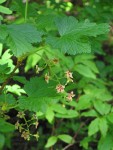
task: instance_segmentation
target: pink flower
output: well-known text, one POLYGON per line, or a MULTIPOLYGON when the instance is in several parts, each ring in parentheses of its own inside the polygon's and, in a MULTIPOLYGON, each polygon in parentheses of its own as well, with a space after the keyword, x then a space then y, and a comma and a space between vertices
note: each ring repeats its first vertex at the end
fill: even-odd
POLYGON ((65 86, 60 84, 59 83, 56 87, 57 93, 61 93, 65 91, 64 90, 65 86))
POLYGON ((70 101, 72 101, 72 99, 75 95, 72 90, 69 94, 68 92, 68 96, 66 98, 70 101))
POLYGON ((45 80, 48 84, 49 82, 50 76, 46 73, 45 76, 45 80))
POLYGON ((67 79, 71 78, 72 79, 73 78, 72 73, 73 72, 67 71, 65 73, 67 79))

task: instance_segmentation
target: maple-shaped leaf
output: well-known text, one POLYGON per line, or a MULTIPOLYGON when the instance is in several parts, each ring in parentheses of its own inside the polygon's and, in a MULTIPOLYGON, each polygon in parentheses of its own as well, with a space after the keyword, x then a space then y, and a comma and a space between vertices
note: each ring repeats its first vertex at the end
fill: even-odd
POLYGON ((1 25, 0 28, 1 34, 4 34, 6 38, 7 35, 6 41, 7 45, 8 45, 15 56, 20 57, 28 52, 32 51, 33 49, 32 43, 36 43, 41 41, 41 37, 43 33, 42 32, 37 30, 33 25, 27 24, 20 24, 22 25, 12 24, 14 25, 9 25, 5 26, 1 25))
POLYGON ((19 102, 20 108, 27 109, 25 110, 29 109, 28 110, 37 112, 38 111, 44 111, 42 112, 46 111, 47 107, 51 105, 53 102, 54 104, 54 100, 59 97, 59 96, 56 91, 55 86, 56 88, 56 83, 54 83, 52 82, 47 84, 44 80, 44 79, 39 78, 37 77, 33 77, 35 78, 31 78, 30 81, 29 81, 25 84, 24 89, 28 96, 29 97, 20 97, 19 102))
POLYGON ((91 52, 91 46, 89 38, 90 36, 95 37, 98 35, 104 34, 108 32, 109 30, 109 25, 104 23, 102 24, 97 25, 96 23, 91 23, 87 20, 86 20, 83 22, 79 22, 73 17, 60 17, 55 20, 55 23, 59 33, 59 37, 48 36, 46 41, 47 41, 48 45, 49 44, 53 47, 57 49, 60 49, 62 52, 70 54, 83 53, 87 53, 91 52))

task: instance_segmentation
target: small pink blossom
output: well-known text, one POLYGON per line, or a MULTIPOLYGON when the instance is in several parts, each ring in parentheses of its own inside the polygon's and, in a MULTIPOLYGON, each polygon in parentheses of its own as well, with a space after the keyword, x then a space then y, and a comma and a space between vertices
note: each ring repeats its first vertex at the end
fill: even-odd
POLYGON ((75 95, 72 90, 69 94, 68 92, 68 96, 66 98, 70 101, 72 101, 72 99, 75 95))
POLYGON ((59 83, 56 87, 57 93, 61 93, 65 91, 64 90, 65 86, 60 84, 59 83))
POLYGON ((70 72, 69 70, 65 72, 66 78, 68 79, 72 78, 70 79, 73 79, 72 72, 70 72))
POLYGON ((48 84, 49 82, 50 76, 46 73, 45 76, 45 80, 48 84))

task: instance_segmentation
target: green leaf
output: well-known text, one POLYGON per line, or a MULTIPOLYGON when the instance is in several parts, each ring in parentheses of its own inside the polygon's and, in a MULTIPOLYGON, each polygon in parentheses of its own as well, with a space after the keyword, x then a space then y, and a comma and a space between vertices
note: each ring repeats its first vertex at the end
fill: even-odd
POLYGON ((0 4, 4 3, 6 0, 0 0, 0 4))
POLYGON ((99 131, 99 118, 97 118, 91 122, 88 128, 88 135, 91 136, 99 131))
POLYGON ((101 137, 101 138, 98 145, 98 150, 111 150, 113 147, 113 137, 111 133, 109 133, 105 136, 107 137, 101 137))
POLYGON ((109 104, 105 103, 103 103, 103 102, 99 100, 96 100, 92 103, 94 103, 95 110, 96 109, 101 115, 108 114, 111 108, 111 106, 109 104))
POLYGON ((87 38, 82 38, 84 39, 80 38, 82 39, 78 39, 73 35, 66 35, 64 36, 59 38, 50 36, 47 38, 47 43, 51 45, 53 48, 59 49, 62 51, 60 52, 67 53, 73 55, 77 54, 78 53, 90 53, 91 51, 91 47, 89 42, 87 38))
POLYGON ((96 79, 96 75, 94 73, 88 66, 80 64, 77 64, 74 68, 75 72, 76 70, 77 72, 85 77, 92 78, 92 79, 96 79))
POLYGON ((21 94, 25 94, 25 92, 19 85, 15 84, 11 86, 9 85, 6 86, 6 92, 9 92, 15 94, 19 96, 21 96, 21 94))
POLYGON ((91 54, 80 54, 76 55, 74 60, 75 64, 82 63, 87 60, 91 60, 94 59, 95 56, 91 54))
POLYGON ((25 77, 19 76, 14 76, 13 79, 15 81, 17 81, 23 84, 25 84, 27 81, 25 77))
MULTIPOLYGON (((1 65, 7 66, 7 75, 8 74, 12 72, 15 66, 13 64, 12 58, 11 60, 12 55, 10 50, 6 50, 1 57, 0 62, 1 65), (8 70, 9 67, 9 72, 8 70)), ((4 71, 5 70, 6 67, 4 67, 4 71)), ((16 72, 17 74, 18 70, 18 68, 16 72)), ((2 73, 3 73, 3 72, 2 71, 2 73)), ((5 73, 6 72, 4 72, 4 73, 5 73)))
POLYGON ((64 134, 60 135, 58 135, 58 138, 64 142, 69 144, 74 142, 73 138, 71 136, 64 134))
POLYGON ((113 124, 113 113, 111 113, 107 115, 107 119, 113 124))
POLYGON ((100 86, 102 85, 98 82, 97 82, 97 79, 94 84, 96 84, 96 87, 95 85, 90 85, 92 84, 85 85, 84 90, 85 93, 95 98, 95 99, 105 102, 103 101, 108 101, 112 100, 112 96, 113 97, 111 93, 108 91, 104 85, 100 86), (98 83, 100 84, 97 85, 97 83, 98 83))
POLYGON ((0 40, 3 40, 8 36, 7 27, 6 25, 0 25, 0 40))
POLYGON ((84 60, 82 63, 87 66, 95 73, 99 73, 98 69, 95 64, 94 62, 88 60, 84 60))
POLYGON ((3 44, 0 43, 0 55, 1 57, 3 46, 3 44))
POLYGON ((74 118, 78 116, 78 112, 75 110, 69 110, 64 107, 60 104, 54 104, 53 106, 52 104, 52 109, 56 112, 55 116, 59 118, 74 118))
POLYGON ((0 74, 5 74, 9 73, 10 69, 10 67, 8 67, 8 64, 3 64, 5 65, 0 65, 0 74))
POLYGON ((15 56, 19 57, 27 53, 32 51, 33 50, 32 43, 36 43, 41 41, 42 32, 38 31, 33 25, 27 24, 16 25, 16 24, 14 25, 13 23, 13 25, 1 26, 1 34, 4 34, 5 32, 5 38, 8 34, 7 43, 15 56))
POLYGON ((14 130, 14 125, 11 124, 0 118, 0 132, 4 133, 13 132, 14 130))
POLYGON ((74 118, 78 117, 78 112, 76 111, 73 113, 61 114, 56 113, 55 116, 58 118, 68 118, 66 119, 70 118, 74 118))
POLYGON ((11 106, 16 104, 16 99, 12 96, 14 95, 8 94, 3 94, 1 95, 0 96, 0 104, 4 104, 5 102, 6 105, 10 105, 11 106))
POLYGON ((3 134, 0 134, 0 149, 2 149, 5 143, 5 138, 3 134))
POLYGON ((64 107, 60 104, 54 104, 56 105, 52 105, 52 109, 56 112, 62 114, 66 114, 67 112, 66 108, 64 107))
POLYGON ((90 110, 86 112, 84 112, 80 115, 82 116, 89 117, 97 117, 98 115, 98 113, 94 110, 90 110))
MULTIPOLYGON (((53 12, 50 14, 44 14, 46 13, 38 15, 36 22, 37 22, 37 27, 41 29, 46 29, 47 31, 52 30, 56 29, 55 28, 55 26, 54 19, 55 19, 57 14, 53 14, 53 12)), ((55 12, 54 11, 54 13, 55 13, 55 12)))
POLYGON ((77 110, 83 110, 91 107, 91 100, 92 98, 88 95, 83 95, 81 96, 80 96, 79 100, 76 107, 77 107, 77 110))
POLYGON ((96 36, 102 34, 104 34, 109 31, 109 25, 107 24, 103 24, 97 25, 94 23, 90 23, 89 21, 81 22, 80 23, 73 17, 59 17, 61 18, 57 18, 55 22, 60 35, 60 37, 55 37, 49 36, 47 39, 47 43, 51 45, 53 47, 57 49, 60 49, 62 52, 70 54, 83 53, 87 53, 91 52, 91 44, 90 44, 88 36, 96 36))
POLYGON ((40 61, 41 57, 42 56, 44 51, 42 50, 40 51, 39 51, 34 54, 29 55, 27 59, 27 62, 25 68, 25 72, 26 72, 30 69, 32 68, 40 61))
POLYGON ((0 6, 0 12, 6 14, 11 14, 12 12, 10 9, 3 6, 0 6))
POLYGON ((56 98, 60 97, 59 96, 56 91, 55 86, 56 88, 56 83, 52 82, 47 84, 44 80, 44 79, 36 77, 32 78, 31 77, 30 81, 26 82, 25 86, 24 87, 25 92, 27 93, 28 97, 20 97, 19 100, 19 104, 20 108, 28 110, 38 112, 36 111, 41 111, 46 112, 46 109, 54 103, 56 98))
POLYGON ((107 133, 108 129, 108 125, 106 119, 107 118, 100 118, 99 123, 99 127, 102 135, 105 137, 107 133))
POLYGON ((48 107, 47 111, 46 112, 46 119, 47 119, 49 123, 53 123, 52 122, 54 118, 54 113, 52 109, 48 107))
POLYGON ((51 136, 48 140, 46 145, 44 146, 47 148, 51 147, 52 146, 57 142, 57 137, 55 136, 51 136))
POLYGON ((88 150, 88 146, 90 141, 92 140, 91 137, 86 137, 80 142, 80 146, 81 146, 86 149, 88 150))

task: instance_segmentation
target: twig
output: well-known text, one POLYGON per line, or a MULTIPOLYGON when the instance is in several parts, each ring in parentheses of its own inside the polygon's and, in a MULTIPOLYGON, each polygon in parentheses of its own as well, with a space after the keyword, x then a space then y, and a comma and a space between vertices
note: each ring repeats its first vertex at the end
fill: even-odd
MULTIPOLYGON (((81 129, 85 124, 86 123, 81 123, 80 128, 79 126, 78 130, 73 137, 72 141, 76 139, 81 129)), ((70 144, 69 144, 62 149, 65 150, 66 150, 75 144, 76 143, 72 143, 70 144)), ((87 122, 89 119, 86 120, 86 121, 87 122)))
POLYGON ((4 88, 8 83, 12 77, 13 77, 15 72, 17 69, 21 64, 20 60, 19 62, 18 60, 17 64, 9 76, 6 80, 2 85, 0 89, 0 94, 1 94, 4 88))

